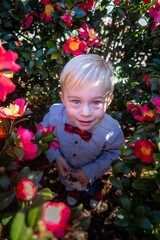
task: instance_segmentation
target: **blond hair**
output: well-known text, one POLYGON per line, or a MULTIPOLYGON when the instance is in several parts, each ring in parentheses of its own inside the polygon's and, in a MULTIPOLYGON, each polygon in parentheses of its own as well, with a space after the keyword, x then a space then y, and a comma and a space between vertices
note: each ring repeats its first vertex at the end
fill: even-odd
POLYGON ((73 87, 77 89, 89 84, 90 85, 94 87, 95 87, 102 83, 103 84, 106 91, 107 96, 110 97, 113 95, 114 81, 114 77, 111 63, 106 61, 100 56, 96 54, 85 54, 87 55, 82 55, 75 57, 68 62, 63 69, 60 77, 60 81, 62 92, 63 92, 65 86, 68 84, 70 88, 74 88, 73 87))

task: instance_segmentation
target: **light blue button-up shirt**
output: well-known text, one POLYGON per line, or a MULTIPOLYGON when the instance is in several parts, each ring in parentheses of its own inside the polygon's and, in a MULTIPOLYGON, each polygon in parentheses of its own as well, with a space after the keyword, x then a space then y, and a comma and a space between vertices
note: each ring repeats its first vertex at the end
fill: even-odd
MULTIPOLYGON (((55 132, 56 137, 60 144, 60 147, 58 151, 51 150, 50 148, 47 152, 47 156, 51 164, 58 156, 63 156, 69 165, 75 170, 80 168, 84 171, 88 178, 91 185, 95 180, 99 178, 107 171, 111 168, 111 163, 118 158, 120 152, 120 148, 124 143, 124 136, 120 126, 118 122, 110 116, 106 114, 99 124, 98 124, 88 131, 92 132, 92 136, 89 142, 85 142, 79 135, 73 133, 69 133, 64 130, 64 124, 67 123, 76 126, 67 118, 66 110, 63 104, 53 104, 50 108, 48 113, 44 117, 42 123, 43 126, 46 127, 50 125, 55 126, 55 132)), ((61 181, 65 184, 67 192, 73 189, 73 188, 63 181, 65 180, 60 176, 61 181)))

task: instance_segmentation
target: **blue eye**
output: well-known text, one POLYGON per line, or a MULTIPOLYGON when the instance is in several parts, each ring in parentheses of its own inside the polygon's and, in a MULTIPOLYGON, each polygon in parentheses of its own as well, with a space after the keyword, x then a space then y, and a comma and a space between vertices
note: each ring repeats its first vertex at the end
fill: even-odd
POLYGON ((95 105, 99 105, 100 103, 100 101, 93 101, 92 103, 95 105))
POLYGON ((73 100, 72 102, 75 104, 79 104, 81 102, 78 100, 73 100))

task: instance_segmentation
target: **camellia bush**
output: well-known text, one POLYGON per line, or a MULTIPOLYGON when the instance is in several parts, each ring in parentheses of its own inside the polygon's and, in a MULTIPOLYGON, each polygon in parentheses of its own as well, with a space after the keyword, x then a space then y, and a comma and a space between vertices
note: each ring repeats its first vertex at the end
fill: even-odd
MULTIPOLYGON (((60 73, 66 63, 72 58, 78 55, 90 53, 97 53, 113 63, 116 81, 113 102, 107 111, 120 122, 126 137, 126 145, 121 150, 121 158, 113 163, 113 176, 109 178, 116 192, 120 210, 116 213, 115 225, 128 233, 131 239, 160 239, 160 213, 159 209, 160 195, 160 137, 159 133, 160 111, 160 40, 160 0, 117 0, 113 1, 107 0, 96 1, 92 0, 79 1, 75 0, 58 1, 54 0, 1 0, 0 5, 0 98, 1 102, 0 113, 0 238, 5 239, 17 240, 22 239, 54 239, 64 237, 69 230, 68 225, 72 223, 72 219, 79 219, 82 205, 72 211, 63 202, 53 203, 54 193, 48 188, 43 188, 39 183, 44 174, 39 171, 33 172, 27 167, 21 168, 22 163, 40 156, 50 147, 56 151, 59 146, 54 134, 54 127, 43 128, 39 123, 51 104, 59 101, 59 79, 60 73)), ((85 233, 81 233, 85 239, 85 233)), ((76 230, 74 225, 72 231, 76 230)), ((80 221, 79 222, 76 226, 80 226, 80 221)))

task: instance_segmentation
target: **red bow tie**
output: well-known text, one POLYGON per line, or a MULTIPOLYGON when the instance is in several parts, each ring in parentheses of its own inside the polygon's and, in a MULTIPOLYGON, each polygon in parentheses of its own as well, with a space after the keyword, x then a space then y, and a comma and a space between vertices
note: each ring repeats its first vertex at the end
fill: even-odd
POLYGON ((74 133, 79 135, 84 141, 88 142, 92 136, 92 133, 89 132, 84 130, 80 130, 80 129, 69 124, 65 123, 65 129, 64 130, 69 133, 74 133))

